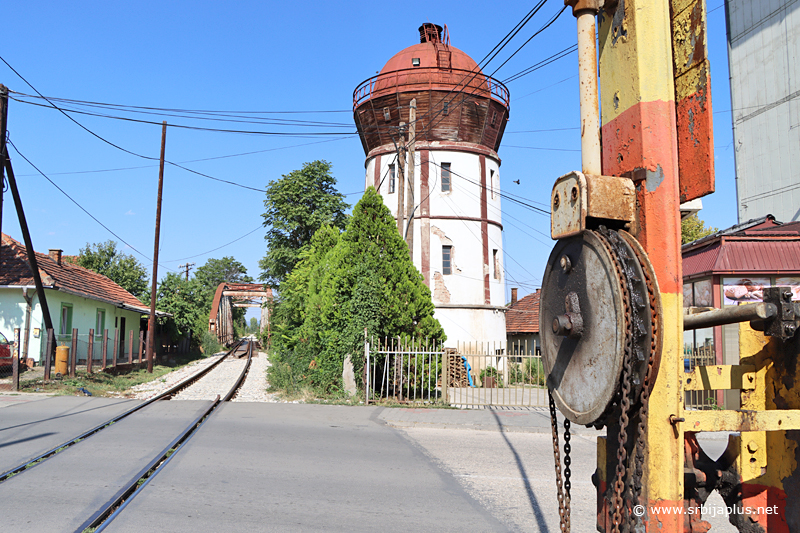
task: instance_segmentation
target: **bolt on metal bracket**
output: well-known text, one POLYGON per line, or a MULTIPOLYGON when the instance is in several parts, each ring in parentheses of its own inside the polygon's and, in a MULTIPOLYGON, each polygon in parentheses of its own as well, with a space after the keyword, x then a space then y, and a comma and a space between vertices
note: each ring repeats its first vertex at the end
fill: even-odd
POLYGON ((634 220, 636 211, 636 194, 632 179, 588 174, 576 171, 557 178, 551 194, 551 237, 555 240, 577 235, 587 228, 587 218, 599 224, 614 222, 630 223, 634 220))

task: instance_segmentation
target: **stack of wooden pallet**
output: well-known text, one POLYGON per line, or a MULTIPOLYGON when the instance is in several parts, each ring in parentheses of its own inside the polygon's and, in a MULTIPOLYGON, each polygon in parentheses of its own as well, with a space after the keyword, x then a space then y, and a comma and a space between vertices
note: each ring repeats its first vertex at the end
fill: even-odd
POLYGON ((469 379, 468 374, 464 360, 461 355, 457 354, 454 349, 448 349, 447 352, 446 357, 448 357, 448 387, 469 387, 469 379))

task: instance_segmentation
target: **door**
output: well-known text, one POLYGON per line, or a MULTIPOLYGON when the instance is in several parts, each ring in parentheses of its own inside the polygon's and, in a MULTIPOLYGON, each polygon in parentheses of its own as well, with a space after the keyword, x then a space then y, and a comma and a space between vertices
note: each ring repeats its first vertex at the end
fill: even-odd
POLYGON ((118 354, 120 359, 126 359, 125 354, 126 325, 126 318, 121 316, 120 321, 120 333, 118 354))

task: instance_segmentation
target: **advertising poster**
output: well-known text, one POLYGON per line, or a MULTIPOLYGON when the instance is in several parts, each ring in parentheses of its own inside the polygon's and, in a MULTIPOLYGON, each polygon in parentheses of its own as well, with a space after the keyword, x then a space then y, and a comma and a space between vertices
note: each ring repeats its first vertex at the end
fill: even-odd
POLYGON ((683 283, 683 307, 689 307, 694 306, 693 289, 693 283, 683 283))
POLYGON ((694 282, 694 305, 700 307, 713 307, 713 287, 712 282, 709 278, 708 280, 702 280, 694 282))
POLYGON ((722 279, 723 287, 724 305, 737 305, 740 303, 746 303, 761 302, 763 299, 763 288, 771 285, 770 278, 748 278, 733 277, 722 279))

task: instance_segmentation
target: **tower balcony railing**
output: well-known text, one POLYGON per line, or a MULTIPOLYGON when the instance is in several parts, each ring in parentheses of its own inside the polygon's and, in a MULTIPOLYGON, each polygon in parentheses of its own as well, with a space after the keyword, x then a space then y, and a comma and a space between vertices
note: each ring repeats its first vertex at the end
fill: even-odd
POLYGON ((371 98, 401 92, 427 90, 440 90, 451 91, 455 94, 461 93, 471 95, 491 98, 508 107, 510 103, 509 91, 503 83, 474 70, 452 69, 444 70, 437 67, 417 67, 409 69, 404 69, 381 74, 370 78, 361 83, 353 92, 353 105, 354 109, 371 98))

